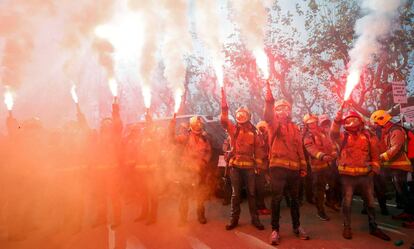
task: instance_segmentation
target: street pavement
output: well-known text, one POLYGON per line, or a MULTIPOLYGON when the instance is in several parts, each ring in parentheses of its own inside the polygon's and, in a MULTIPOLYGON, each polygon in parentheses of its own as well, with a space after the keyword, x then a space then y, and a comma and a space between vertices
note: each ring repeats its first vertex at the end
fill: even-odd
MULTIPOLYGON (((341 214, 328 208, 327 211, 332 220, 326 222, 320 220, 316 215, 316 208, 306 202, 301 208, 301 224, 311 237, 310 241, 303 241, 296 238, 292 232, 289 209, 283 204, 281 215, 281 244, 277 246, 272 246, 268 243, 271 231, 270 216, 261 216, 261 220, 265 227, 265 231, 259 231, 250 224, 247 201, 242 202, 242 212, 239 225, 236 229, 227 232, 224 228, 230 213, 230 206, 223 206, 220 200, 214 199, 207 202, 206 215, 208 220, 208 224, 202 225, 197 222, 195 211, 195 202, 191 205, 188 223, 185 227, 179 227, 177 215, 178 211, 177 200, 170 198, 164 198, 160 199, 158 222, 148 226, 143 222, 139 223, 133 222, 134 206, 125 204, 122 225, 116 229, 112 229, 108 226, 101 226, 93 229, 85 222, 80 232, 75 233, 53 228, 46 228, 33 231, 25 241, 11 242, 0 238, 0 249, 110 249, 114 248, 131 249, 155 249, 192 248, 197 249, 220 248, 238 249, 271 248, 286 248, 297 249, 301 248, 352 249, 362 249, 397 248, 393 243, 398 240, 403 240, 404 244, 398 248, 409 248, 414 241, 414 230, 406 229, 401 227, 401 222, 392 220, 390 216, 381 216, 377 210, 377 222, 392 239, 389 243, 369 235, 367 216, 360 214, 362 203, 358 196, 353 203, 352 225, 353 233, 353 240, 345 240, 342 236, 342 219, 341 214)), ((397 215, 400 210, 390 206, 390 212, 397 215)), ((271 199, 266 199, 268 205, 271 199)))

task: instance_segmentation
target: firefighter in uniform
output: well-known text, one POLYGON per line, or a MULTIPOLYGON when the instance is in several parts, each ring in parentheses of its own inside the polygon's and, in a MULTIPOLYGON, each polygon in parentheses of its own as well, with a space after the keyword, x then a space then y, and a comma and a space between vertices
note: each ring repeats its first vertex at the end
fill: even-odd
POLYGON ((152 116, 148 110, 145 115, 145 126, 141 132, 137 164, 136 166, 139 170, 139 179, 136 179, 140 182, 142 197, 143 197, 141 214, 135 221, 146 220, 146 225, 150 225, 156 222, 158 209, 159 182, 161 177, 159 170, 159 160, 161 153, 159 141, 163 134, 157 133, 157 129, 152 119, 152 116), (153 153, 155 149, 158 153, 153 153))
POLYGON ((96 216, 93 221, 92 227, 96 227, 107 223, 107 217, 108 207, 107 200, 111 203, 112 215, 113 219, 110 227, 115 228, 121 224, 121 201, 120 197, 121 189, 121 158, 122 133, 123 127, 121 118, 119 105, 116 96, 112 105, 112 117, 104 118, 101 122, 100 131, 98 137, 97 146, 95 156, 95 168, 92 168, 90 180, 92 183, 92 195, 96 202, 94 203, 97 210, 95 210, 96 216))
POLYGON ((324 207, 324 201, 325 189, 330 177, 331 177, 330 164, 336 157, 336 148, 329 138, 318 126, 318 118, 316 115, 306 114, 303 119, 305 125, 304 146, 308 156, 313 178, 312 188, 314 193, 318 216, 321 220, 326 221, 330 219, 326 214, 324 207))
POLYGON ((262 231, 264 228, 259 219, 256 208, 255 185, 257 164, 263 163, 260 158, 263 158, 264 153, 259 150, 262 148, 263 141, 260 141, 260 136, 258 136, 257 131, 253 124, 250 123, 250 111, 245 107, 240 107, 236 112, 236 124, 234 124, 229 120, 228 113, 228 107, 224 90, 222 90, 222 101, 221 124, 230 136, 231 146, 231 153, 229 162, 231 183, 232 187, 231 208, 231 216, 230 221, 226 226, 226 230, 230 230, 237 227, 241 211, 240 207, 242 184, 244 181, 247 190, 249 210, 251 217, 251 222, 253 226, 262 231))
POLYGON ((391 115, 383 110, 378 110, 371 114, 371 121, 381 128, 381 142, 383 146, 383 150, 381 151, 380 158, 382 164, 386 175, 391 177, 394 187, 401 200, 404 207, 404 212, 396 216, 393 216, 394 219, 407 220, 414 218, 409 212, 408 197, 406 186, 407 182, 407 174, 413 170, 409 159, 406 152, 407 135, 404 129, 400 126, 391 122, 391 115))
POLYGON ((264 115, 264 120, 268 123, 269 141, 269 163, 272 194, 272 225, 271 244, 275 245, 279 244, 280 236, 279 232, 280 206, 284 190, 287 186, 287 191, 291 198, 290 205, 293 229, 295 235, 304 240, 308 240, 309 236, 300 225, 299 198, 299 184, 301 177, 306 177, 306 163, 303 148, 302 136, 298 127, 292 122, 290 117, 291 113, 291 104, 285 100, 280 100, 275 103, 270 87, 269 83, 267 83, 266 101, 264 115))
POLYGON ((344 218, 344 224, 343 237, 346 239, 352 239, 351 224, 351 208, 352 200, 355 189, 359 187, 362 191, 362 195, 367 208, 370 234, 384 240, 390 240, 390 238, 378 228, 375 220, 373 175, 378 174, 380 170, 379 159, 379 152, 377 139, 364 129, 363 121, 361 117, 358 113, 351 111, 342 120, 343 114, 343 104, 336 116, 331 128, 330 134, 332 139, 340 146, 338 160, 338 168, 342 183, 343 191, 343 195, 342 210, 344 218), (340 133, 340 129, 343 124, 346 131, 340 133))
POLYGON ((171 121, 169 130, 170 136, 174 143, 183 145, 183 150, 181 158, 181 165, 179 169, 181 192, 179 204, 180 219, 179 220, 179 226, 186 225, 189 206, 190 195, 194 186, 196 188, 197 212, 198 220, 200 224, 205 224, 206 222, 204 202, 205 202, 207 189, 206 185, 207 171, 207 167, 212 155, 211 145, 203 128, 203 123, 201 117, 197 116, 190 117, 190 128, 187 134, 175 135, 176 119, 175 114, 174 117, 171 121))

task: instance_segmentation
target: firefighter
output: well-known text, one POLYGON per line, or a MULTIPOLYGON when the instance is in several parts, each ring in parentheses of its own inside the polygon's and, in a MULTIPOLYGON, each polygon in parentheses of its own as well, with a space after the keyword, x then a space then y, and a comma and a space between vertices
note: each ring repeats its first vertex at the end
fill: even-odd
POLYGON ((162 134, 158 133, 149 111, 147 111, 145 118, 146 122, 141 134, 140 139, 139 149, 137 162, 137 166, 140 170, 139 178, 143 200, 142 205, 141 214, 135 221, 146 220, 146 225, 150 225, 155 223, 157 218, 158 203, 159 181, 161 175, 159 171, 159 163, 160 151, 161 151, 159 143, 162 134), (158 152, 154 154, 154 150, 158 152))
POLYGON ((370 234, 384 240, 390 240, 390 238, 378 228, 375 220, 373 175, 380 173, 378 142, 377 139, 364 129, 364 124, 362 118, 358 113, 351 111, 343 118, 343 110, 344 104, 342 104, 331 127, 330 136, 340 146, 338 160, 338 170, 341 178, 343 190, 343 195, 342 210, 344 218, 344 224, 343 237, 346 239, 352 239, 351 224, 351 208, 352 200, 355 189, 359 187, 362 191, 362 195, 366 204, 368 217, 370 234), (344 132, 339 131, 344 124, 344 132))
POLYGON ((112 117, 105 118, 101 121, 99 133, 97 137, 97 144, 95 154, 95 166, 90 173, 91 175, 90 180, 92 184, 92 194, 95 202, 96 216, 93 220, 92 225, 94 227, 107 224, 107 214, 108 210, 107 199, 111 202, 112 213, 113 220, 110 227, 115 228, 121 224, 121 201, 120 197, 121 189, 121 168, 119 167, 121 162, 121 155, 122 133, 123 127, 121 118, 119 105, 116 96, 112 105, 112 117))
MULTIPOLYGON (((342 199, 342 195, 340 179, 336 163, 336 159, 330 163, 330 176, 328 180, 328 184, 329 188, 326 191, 326 200, 325 205, 330 208, 337 212, 341 211, 340 210, 340 204, 342 199)), ((335 146, 337 152, 337 145, 331 139, 329 134, 332 122, 327 114, 323 114, 318 117, 319 122, 319 126, 321 130, 327 138, 331 140, 331 141, 335 146)))
POLYGON ((270 215, 271 211, 266 207, 265 202, 265 196, 266 178, 268 171, 268 157, 269 147, 267 141, 268 141, 267 124, 265 121, 259 121, 256 126, 258 133, 262 138, 263 144, 264 157, 262 159, 263 163, 259 165, 257 174, 256 175, 256 201, 257 211, 259 215, 270 215))
POLYGON ((190 120, 190 128, 187 134, 176 135, 175 133, 176 119, 175 114, 174 117, 171 121, 169 130, 171 139, 176 143, 180 144, 184 147, 181 158, 181 164, 179 170, 181 191, 180 195, 179 208, 180 215, 179 226, 186 225, 189 206, 189 199, 193 187, 196 187, 197 213, 198 220, 200 224, 206 224, 207 220, 205 216, 205 209, 204 204, 206 197, 206 189, 207 167, 212 155, 211 145, 203 128, 203 122, 200 116, 193 116, 190 120))
POLYGON ((301 177, 305 177, 307 173, 306 164, 303 148, 302 136, 298 127, 291 120, 291 104, 285 100, 275 101, 271 92, 269 83, 267 83, 266 101, 264 115, 265 121, 269 124, 268 128, 270 153, 269 154, 269 163, 272 193, 272 225, 271 244, 275 245, 279 244, 280 238, 279 228, 280 212, 280 206, 283 195, 284 188, 286 187, 291 199, 290 206, 293 229, 295 235, 304 240, 308 240, 309 236, 300 225, 299 196, 299 184, 301 177))
POLYGON ((394 187, 401 200, 404 207, 404 212, 393 217, 393 219, 406 220, 414 218, 413 215, 409 214, 408 196, 406 187, 407 181, 407 176, 408 172, 412 172, 411 162, 407 156, 406 150, 407 136, 404 128, 396 124, 391 121, 391 115, 387 112, 383 110, 377 110, 371 114, 371 121, 381 128, 381 143, 383 147, 381 151, 380 158, 384 168, 385 174, 391 177, 394 187))
POLYGON ((232 187, 231 208, 231 215, 230 222, 225 226, 226 230, 230 230, 237 227, 241 211, 240 207, 242 184, 244 181, 247 190, 249 210, 251 217, 251 224, 261 231, 265 228, 261 223, 257 214, 256 206, 255 187, 255 182, 256 178, 255 173, 258 164, 262 163, 261 159, 264 153, 260 152, 263 142, 261 142, 255 127, 250 121, 251 115, 249 111, 246 107, 240 107, 236 112, 236 124, 230 121, 228 115, 228 107, 224 90, 222 90, 221 123, 223 127, 227 132, 229 134, 231 142, 231 153, 229 162, 231 183, 232 187))
POLYGON ((324 207, 324 197, 326 185, 328 184, 328 179, 331 177, 330 164, 336 157, 336 148, 329 138, 321 129, 318 125, 318 116, 311 114, 306 114, 303 119, 303 122, 305 126, 304 142, 304 147, 309 158, 309 161, 313 178, 312 187, 315 198, 315 202, 319 218, 324 221, 328 221, 330 219, 326 214, 324 207))

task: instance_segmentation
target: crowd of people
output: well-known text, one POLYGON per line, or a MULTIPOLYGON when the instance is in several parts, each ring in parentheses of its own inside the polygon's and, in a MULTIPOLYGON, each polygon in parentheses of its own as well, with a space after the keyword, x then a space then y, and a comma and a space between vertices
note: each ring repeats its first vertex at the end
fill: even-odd
MULTIPOLYGON (((37 119, 30 119, 20 124, 11 113, 7 119, 7 135, 1 140, 0 197, 0 222, 6 227, 9 241, 21 240, 43 223, 55 230, 64 229, 74 233, 79 232, 86 222, 93 227, 109 224, 114 230, 121 225, 124 202, 136 204, 134 221, 150 225, 157 222, 159 196, 172 189, 171 184, 177 186, 178 202, 178 226, 186 226, 190 200, 195 196, 197 220, 201 224, 207 223, 204 204, 218 184, 212 177, 211 171, 217 171, 217 167, 211 167, 213 155, 211 134, 207 134, 201 116, 193 116, 186 125, 178 126, 175 114, 167 127, 157 126, 148 110, 144 122, 125 127, 122 122, 117 97, 112 106, 112 117, 103 118, 98 131, 90 128, 78 105, 77 120, 66 124, 62 129, 48 133, 37 119), (53 216, 57 219, 44 219, 53 216)), ((260 215, 271 215, 271 244, 276 245, 280 243, 280 213, 282 200, 286 197, 291 215, 293 233, 303 240, 311 239, 300 223, 301 196, 306 195, 308 201, 315 205, 317 216, 323 221, 329 221, 325 206, 337 211, 342 210, 343 220, 343 238, 352 239, 351 220, 351 206, 354 193, 360 193, 364 202, 363 212, 368 216, 370 234, 384 240, 390 240, 389 236, 378 228, 375 217, 374 195, 378 200, 382 215, 388 215, 386 189, 387 184, 391 181, 396 193, 397 205, 405 210, 391 218, 403 221, 405 227, 414 228, 413 183, 407 181, 408 174, 412 172, 412 139, 409 146, 406 132, 403 127, 392 122, 390 114, 380 109, 373 113, 369 122, 365 122, 361 115, 353 111, 343 114, 344 103, 332 122, 327 115, 308 114, 304 116, 302 129, 291 120, 292 106, 285 100, 275 100, 268 84, 266 94, 263 119, 256 126, 252 124, 250 110, 242 106, 236 110, 234 123, 229 117, 229 110, 224 89, 222 95, 220 122, 229 137, 224 141, 223 150, 226 164, 223 177, 224 203, 230 203, 230 220, 224 229, 231 230, 237 228, 240 216, 242 193, 246 191, 251 224, 259 230, 264 230, 260 215), (270 185, 271 204, 269 209, 265 203, 266 185, 270 185)))

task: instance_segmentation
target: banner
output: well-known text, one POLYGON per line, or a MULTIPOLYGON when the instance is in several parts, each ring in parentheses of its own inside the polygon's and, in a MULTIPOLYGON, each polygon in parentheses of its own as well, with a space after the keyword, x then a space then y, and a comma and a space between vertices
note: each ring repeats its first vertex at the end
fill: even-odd
POLYGON ((407 103, 407 96, 406 85, 404 81, 400 81, 398 82, 392 82, 393 98, 395 104, 403 104, 407 103))

